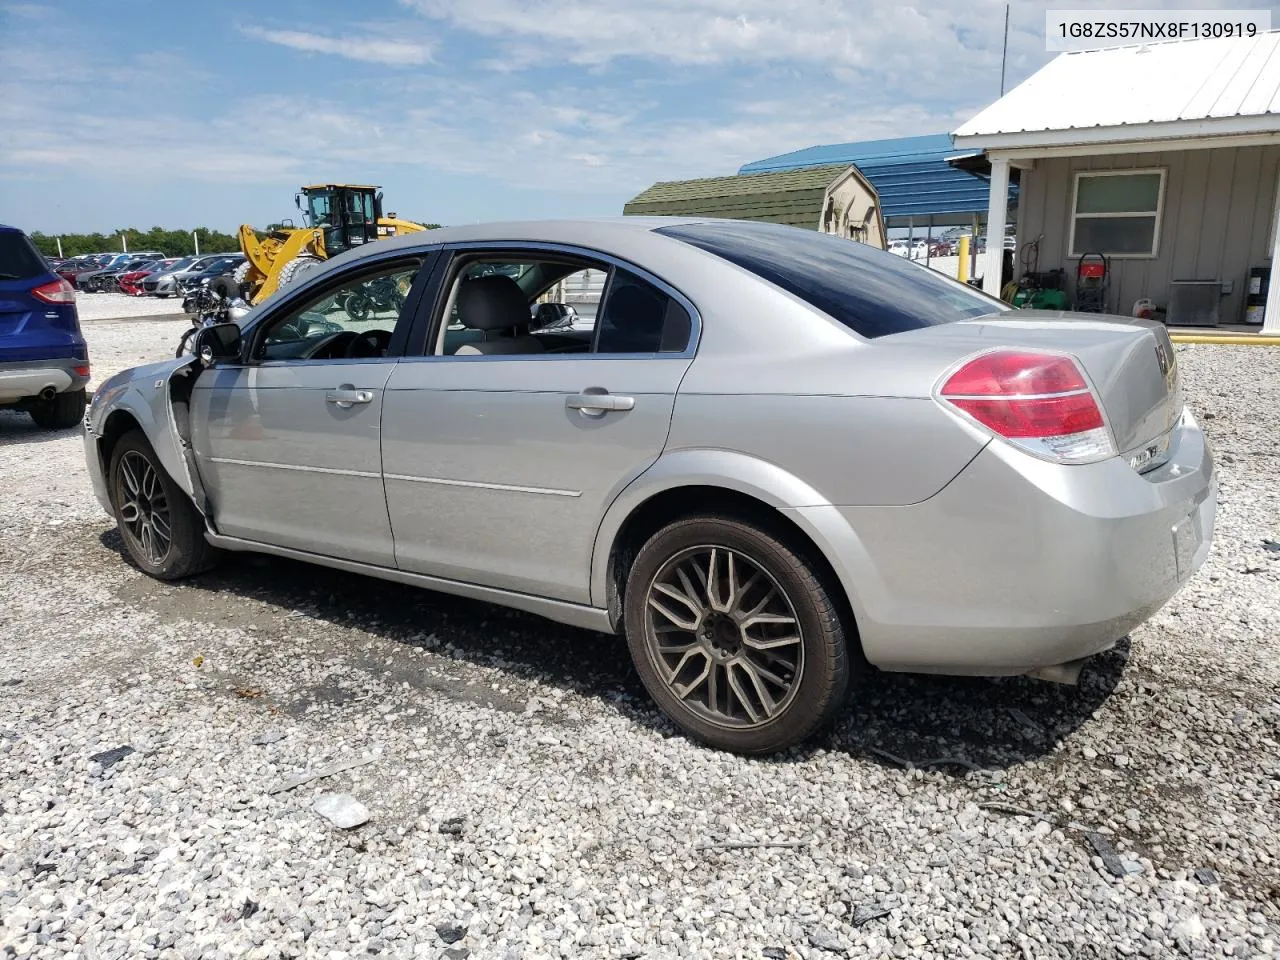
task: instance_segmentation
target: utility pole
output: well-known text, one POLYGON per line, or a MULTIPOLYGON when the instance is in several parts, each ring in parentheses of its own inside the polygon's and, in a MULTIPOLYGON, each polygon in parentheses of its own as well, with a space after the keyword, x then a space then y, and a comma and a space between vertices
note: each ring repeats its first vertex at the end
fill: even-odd
POLYGON ((119 235, 122 243, 122 251, 126 253, 128 252, 127 243, 127 237, 123 232, 119 235))
POLYGON ((60 236, 55 237, 58 252, 58 256, 60 259, 63 258, 63 253, 60 236))
POLYGON ((1006 2, 1006 10, 1004 26, 1004 33, 1001 74, 1000 89, 1000 96, 1002 97, 1005 91, 1008 37, 1009 20, 1010 12, 1010 4, 1006 2))
POLYGON ((192 234, 193 238, 195 255, 199 256, 200 250, 199 252, 198 232, 193 229, 192 234))

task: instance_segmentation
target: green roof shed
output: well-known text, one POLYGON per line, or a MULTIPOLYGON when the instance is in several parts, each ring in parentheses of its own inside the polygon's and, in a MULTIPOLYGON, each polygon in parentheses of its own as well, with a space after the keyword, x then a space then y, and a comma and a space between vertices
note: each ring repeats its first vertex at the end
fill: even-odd
POLYGON ((744 174, 680 181, 658 182, 624 205, 623 215, 662 216, 705 216, 767 221, 835 233, 883 248, 885 234, 876 191, 855 166, 841 163, 795 170, 744 174))

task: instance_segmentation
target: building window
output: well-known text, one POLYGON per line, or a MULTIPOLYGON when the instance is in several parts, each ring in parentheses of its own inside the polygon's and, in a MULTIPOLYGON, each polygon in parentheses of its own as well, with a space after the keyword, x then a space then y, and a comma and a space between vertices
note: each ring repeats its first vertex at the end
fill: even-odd
POLYGON ((1111 257, 1155 257, 1157 252, 1164 188, 1165 173, 1163 169, 1084 172, 1076 174, 1074 195, 1070 256, 1079 257, 1089 253, 1099 253, 1111 257))

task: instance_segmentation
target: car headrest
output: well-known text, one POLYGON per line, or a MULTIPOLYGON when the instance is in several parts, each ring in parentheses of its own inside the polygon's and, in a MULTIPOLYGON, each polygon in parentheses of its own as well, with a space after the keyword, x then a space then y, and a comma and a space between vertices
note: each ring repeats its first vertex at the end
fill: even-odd
POLYGON ((503 275, 491 275, 484 277, 467 279, 460 285, 456 303, 459 320, 468 328, 482 331, 497 330, 530 324, 531 316, 528 299, 514 279, 503 275))

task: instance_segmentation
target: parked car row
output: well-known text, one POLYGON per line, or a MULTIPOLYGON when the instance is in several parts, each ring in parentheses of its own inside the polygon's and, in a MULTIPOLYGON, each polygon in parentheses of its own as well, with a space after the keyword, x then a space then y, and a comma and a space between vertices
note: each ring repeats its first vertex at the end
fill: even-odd
MULTIPOLYGON (((915 260, 937 257, 956 256, 959 252, 959 239, 896 238, 889 241, 887 250, 896 255, 915 260)), ((980 236, 975 242, 976 253, 984 253, 986 248, 985 238, 980 236)), ((1005 236, 1005 250, 1016 250, 1016 242, 1013 236, 1005 236)))
POLYGON ((184 295, 204 280, 231 273, 245 260, 242 253, 225 253, 171 258, 158 251, 146 251, 137 253, 89 255, 51 262, 56 273, 78 291, 91 292, 120 292, 135 296, 156 296, 162 298, 184 295))
POLYGON ((925 238, 900 238, 888 241, 888 251, 897 255, 914 260, 921 260, 934 257, 954 256, 958 251, 958 240, 940 239, 929 240, 925 238))

